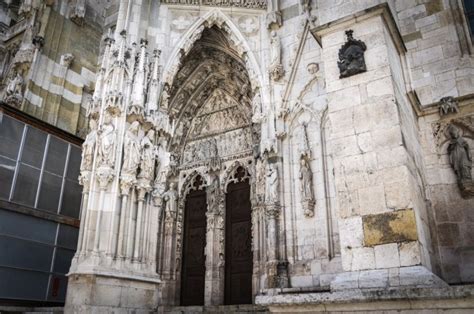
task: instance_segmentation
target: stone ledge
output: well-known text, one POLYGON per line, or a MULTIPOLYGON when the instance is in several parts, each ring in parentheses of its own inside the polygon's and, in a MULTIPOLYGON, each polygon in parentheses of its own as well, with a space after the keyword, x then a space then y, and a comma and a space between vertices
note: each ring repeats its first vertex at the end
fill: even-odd
MULTIPOLYGON (((375 302, 384 302, 383 308, 392 309, 417 308, 474 308, 474 285, 466 285, 464 286, 451 286, 440 288, 399 288, 377 289, 356 289, 332 292, 316 293, 286 294, 282 294, 271 296, 257 296, 255 301, 257 305, 269 306, 271 310, 280 307, 290 307, 294 308, 299 306, 303 307, 314 306, 323 306, 326 311, 330 305, 344 304, 354 309, 355 304, 368 304, 368 309, 372 310, 376 309, 375 302), (416 302, 420 303, 421 307, 417 307, 416 302), (407 302, 410 304, 403 304, 407 302)), ((363 310, 364 306, 359 309, 363 310)))

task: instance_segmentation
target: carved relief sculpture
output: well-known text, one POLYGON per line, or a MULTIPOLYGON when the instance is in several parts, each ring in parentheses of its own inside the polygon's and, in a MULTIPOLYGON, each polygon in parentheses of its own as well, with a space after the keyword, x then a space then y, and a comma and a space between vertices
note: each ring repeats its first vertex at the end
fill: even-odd
POLYGON ((346 31, 347 41, 341 48, 339 51, 339 58, 338 65, 340 72, 340 78, 344 78, 352 76, 366 71, 366 66, 364 57, 364 53, 367 48, 364 42, 354 39, 352 30, 346 31))
POLYGON ((276 31, 271 31, 270 36, 270 49, 271 61, 269 71, 270 76, 274 81, 278 81, 283 77, 284 73, 283 65, 281 63, 281 42, 279 37, 276 31))
POLYGON ((449 161, 457 177, 458 184, 461 190, 461 193, 464 198, 474 197, 474 183, 472 179, 472 158, 469 146, 466 140, 461 136, 460 131, 456 126, 450 125, 448 129, 450 140, 448 147, 449 161))
POLYGON ((445 97, 441 98, 439 106, 439 112, 440 116, 449 115, 447 114, 454 113, 458 113, 459 111, 458 105, 456 100, 451 96, 447 96, 449 97, 445 97))
POLYGON ((313 189, 313 174, 311 170, 310 166, 306 158, 300 158, 300 169, 299 173, 300 187, 301 198, 302 206, 304 210, 304 215, 307 217, 314 217, 314 207, 315 203, 313 189))
POLYGON ((269 164, 267 170, 266 178, 265 182, 266 186, 265 197, 265 202, 268 204, 278 204, 279 202, 279 188, 278 175, 277 166, 274 164, 269 164))
POLYGON ((97 140, 97 123, 95 120, 91 119, 89 123, 90 130, 82 146, 82 159, 80 168, 81 172, 88 171, 92 171, 92 165, 94 154, 94 152, 97 140))
POLYGON ((98 152, 98 157, 99 165, 103 166, 107 166, 113 168, 115 160, 115 127, 112 121, 112 117, 108 114, 106 114, 104 123, 101 128, 98 132, 99 137, 98 152))
POLYGON ((18 107, 21 103, 23 99, 23 94, 22 90, 24 81, 20 73, 16 72, 12 72, 12 74, 9 79, 7 84, 5 102, 18 107))
POLYGON ((141 142, 141 149, 142 153, 141 157, 140 172, 139 177, 149 182, 153 179, 155 167, 155 148, 153 144, 154 139, 155 135, 155 131, 151 128, 141 142))
POLYGON ((140 139, 138 134, 140 125, 138 121, 134 121, 128 128, 125 134, 124 145, 124 153, 122 169, 122 174, 126 174, 135 175, 137 170, 140 163, 140 139))
POLYGON ((165 208, 165 222, 168 224, 174 222, 177 212, 178 193, 176 189, 176 186, 174 182, 171 182, 168 191, 166 191, 163 195, 163 199, 166 203, 165 208))

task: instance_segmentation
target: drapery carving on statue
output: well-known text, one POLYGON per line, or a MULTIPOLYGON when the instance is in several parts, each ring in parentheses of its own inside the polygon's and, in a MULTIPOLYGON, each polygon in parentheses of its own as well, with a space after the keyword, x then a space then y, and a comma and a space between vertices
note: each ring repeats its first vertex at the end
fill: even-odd
POLYGON ((207 199, 208 211, 214 213, 218 212, 218 201, 220 196, 219 181, 218 175, 214 174, 211 174, 209 179, 210 183, 208 184, 206 189, 207 199))
POLYGON ((98 165, 112 168, 114 167, 116 150, 115 151, 116 139, 116 135, 115 126, 112 120, 112 118, 109 114, 105 114, 104 122, 98 132, 99 137, 98 150, 98 165))
POLYGON ((270 63, 269 72, 270 76, 274 81, 278 81, 282 78, 284 74, 284 70, 281 61, 281 42, 279 36, 277 32, 273 30, 270 34, 270 63))
POLYGON ((299 172, 300 188, 301 202, 304 212, 305 217, 314 217, 314 208, 315 202, 313 190, 313 174, 308 161, 306 157, 301 157, 299 168, 300 166, 299 172))
POLYGON ((268 204, 272 205, 279 204, 279 178, 277 165, 273 163, 269 163, 267 169, 265 184, 265 203, 268 204))
POLYGON ((463 137, 459 128, 452 124, 448 127, 448 131, 450 140, 447 149, 449 157, 449 161, 454 172, 456 175, 459 188, 460 186, 461 193, 464 198, 469 198, 474 197, 474 182, 472 178, 472 156, 468 142, 463 137))
POLYGON ((261 96, 260 91, 257 91, 252 101, 252 123, 259 123, 262 121, 263 115, 263 109, 261 96))
POLYGON ((141 158, 139 178, 147 182, 152 182, 155 172, 155 161, 156 151, 155 147, 153 143, 155 139, 155 131, 151 128, 143 138, 140 145, 141 147, 141 158))
POLYGON ((24 80, 22 76, 18 72, 14 71, 13 70, 8 80, 6 89, 5 90, 5 94, 4 101, 9 104, 18 107, 21 105, 23 98, 23 90, 22 92, 24 80))
POLYGON ((175 183, 171 182, 168 190, 163 195, 163 199, 165 202, 165 220, 166 230, 167 234, 171 234, 173 231, 173 225, 176 219, 178 210, 178 194, 175 183))
POLYGON ((82 158, 80 167, 81 173, 87 171, 92 171, 92 166, 94 155, 94 153, 97 141, 97 122, 92 118, 89 122, 89 132, 84 141, 82 147, 82 158))
POLYGON ((140 165, 140 158, 141 154, 140 147, 140 133, 139 135, 140 123, 137 121, 135 121, 129 125, 127 130, 125 134, 124 143, 124 149, 122 171, 122 175, 126 174, 135 176, 139 165, 140 165))

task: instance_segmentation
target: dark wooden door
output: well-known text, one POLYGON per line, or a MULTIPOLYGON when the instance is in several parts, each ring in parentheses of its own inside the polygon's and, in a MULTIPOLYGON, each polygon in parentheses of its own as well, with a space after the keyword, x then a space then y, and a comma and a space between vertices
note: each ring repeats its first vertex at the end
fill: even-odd
POLYGON ((186 306, 189 305, 204 305, 205 266, 205 258, 204 251, 206 239, 206 208, 207 208, 205 191, 192 191, 187 197, 185 206, 184 225, 183 257, 182 268, 181 291, 181 304, 186 306))
POLYGON ((225 243, 226 247, 225 258, 225 304, 252 304, 252 263, 251 238, 251 217, 250 186, 248 181, 237 183, 232 183, 228 186, 228 190, 226 198, 226 234, 225 243))

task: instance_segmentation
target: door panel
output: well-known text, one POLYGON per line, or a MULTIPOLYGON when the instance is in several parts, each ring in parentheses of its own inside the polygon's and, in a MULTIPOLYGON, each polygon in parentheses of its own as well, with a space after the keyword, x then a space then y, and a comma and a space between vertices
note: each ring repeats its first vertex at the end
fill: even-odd
POLYGON ((192 191, 187 197, 185 206, 184 227, 183 254, 181 290, 181 305, 204 305, 205 261, 204 250, 206 239, 206 196, 205 191, 192 191))
POLYGON ((225 304, 252 304, 252 260, 253 258, 251 248, 251 215, 250 192, 250 187, 247 181, 243 182, 233 183, 228 186, 228 192, 226 198, 226 237, 225 241, 226 245, 225 280, 225 304))

